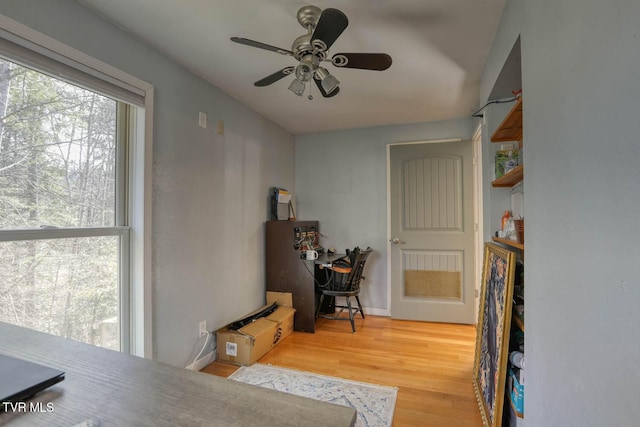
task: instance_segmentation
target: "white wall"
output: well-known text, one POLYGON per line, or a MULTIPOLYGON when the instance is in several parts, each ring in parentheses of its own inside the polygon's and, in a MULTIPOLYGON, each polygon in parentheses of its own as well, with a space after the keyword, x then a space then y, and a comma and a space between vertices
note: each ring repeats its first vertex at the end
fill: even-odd
POLYGON ((92 56, 154 85, 155 97, 153 172, 153 331, 156 360, 179 366, 186 366, 198 338, 198 322, 205 319, 212 330, 264 304, 264 222, 268 216, 268 187, 280 186, 294 190, 294 141, 293 136, 127 34, 70 0, 3 0, 0 4, 1 13, 92 56), (215 124, 206 130, 198 127, 198 111, 207 112, 209 123, 215 124), (221 118, 225 123, 225 136, 216 135, 215 123, 221 118))
MULTIPOLYGON (((521 14, 502 26, 521 30, 524 114, 525 174, 526 259, 525 263, 526 369, 525 413, 527 426, 620 426, 637 425, 640 418, 636 387, 640 374, 640 334, 638 330, 640 291, 640 270, 638 240, 640 229, 640 165, 640 3, 635 0, 613 0, 606 2, 575 0, 510 0, 510 7, 523 7, 521 14)), ((489 87, 499 64, 487 64, 482 86, 489 87)), ((493 48, 505 50, 512 38, 497 40, 493 48)), ((495 51, 490 57, 497 62, 502 55, 495 51)))
POLYGON ((318 219, 324 247, 332 246, 342 253, 347 248, 371 246, 375 251, 368 260, 365 270, 366 281, 362 291, 361 301, 364 307, 375 314, 386 314, 388 309, 387 292, 387 197, 386 145, 391 143, 452 138, 471 139, 473 130, 471 119, 370 128, 296 136, 296 186, 297 214, 300 219, 318 219))
POLYGON ((586 1, 580 0, 529 0, 527 4, 523 41, 524 131, 527 145, 526 208, 527 225, 534 232, 528 233, 526 285, 527 316, 534 320, 527 325, 527 386, 531 391, 526 402, 536 425, 638 425, 640 407, 637 400, 637 381, 640 377, 640 332, 637 327, 640 317, 640 270, 638 240, 640 227, 640 2, 633 0, 586 1))

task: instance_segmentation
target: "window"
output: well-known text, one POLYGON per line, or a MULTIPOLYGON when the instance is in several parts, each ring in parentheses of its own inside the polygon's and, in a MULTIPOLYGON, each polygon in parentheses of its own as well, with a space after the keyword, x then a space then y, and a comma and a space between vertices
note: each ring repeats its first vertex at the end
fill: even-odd
POLYGON ((145 83, 0 15, 0 320, 104 347, 149 357, 151 353, 150 236, 150 149, 153 87, 145 83))
POLYGON ((5 60, 0 60, 0 229, 26 231, 19 240, 0 243, 0 320, 120 351, 120 326, 122 318, 120 299, 128 272, 120 260, 128 241, 124 195, 119 193, 119 181, 126 180, 125 167, 126 158, 118 154, 127 149, 126 132, 118 132, 117 109, 127 110, 127 105, 5 60))

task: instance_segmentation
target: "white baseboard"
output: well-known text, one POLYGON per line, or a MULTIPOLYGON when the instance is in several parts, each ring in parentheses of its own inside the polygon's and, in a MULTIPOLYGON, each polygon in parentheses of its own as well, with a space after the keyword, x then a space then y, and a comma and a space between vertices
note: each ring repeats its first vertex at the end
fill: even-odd
POLYGON ((390 315, 389 314, 388 310, 384 309, 374 308, 368 308, 364 307, 364 311, 366 315, 381 316, 387 317, 390 315))
POLYGON ((186 369, 191 370, 198 371, 202 369, 208 365, 212 360, 215 351, 211 351, 195 361, 191 364, 187 366, 186 365, 186 369))
MULTIPOLYGON (((387 317, 390 316, 388 309, 372 308, 363 307, 365 314, 376 316, 383 316, 387 317)), ((336 300, 337 304, 342 305, 346 305, 345 298, 343 297, 336 297, 336 300)))

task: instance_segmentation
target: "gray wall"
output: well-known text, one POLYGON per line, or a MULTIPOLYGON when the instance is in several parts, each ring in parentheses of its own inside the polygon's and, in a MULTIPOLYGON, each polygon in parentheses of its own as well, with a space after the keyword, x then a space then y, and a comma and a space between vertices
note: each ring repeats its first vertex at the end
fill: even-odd
POLYGON ((452 138, 472 139, 472 119, 461 119, 448 121, 361 129, 296 136, 296 199, 299 219, 319 219, 323 246, 328 247, 332 246, 342 252, 347 248, 371 246, 375 251, 367 262, 366 280, 361 299, 365 308, 376 314, 385 314, 388 307, 387 292, 387 196, 386 145, 391 143, 452 138))
MULTIPOLYGON (((640 5, 636 0, 613 0, 606 2, 575 0, 510 0, 510 7, 518 7, 522 13, 502 27, 511 28, 518 22, 522 36, 522 61, 524 112, 524 143, 526 147, 525 208, 527 242, 525 275, 526 323, 526 375, 525 412, 527 426, 625 426, 638 424, 640 409, 636 397, 636 387, 640 374, 640 334, 638 330, 640 291, 640 270, 638 240, 640 229, 640 205, 638 198, 640 171, 640 5)), ((487 64, 483 84, 488 88, 498 64, 487 64)), ((513 39, 495 40, 494 49, 507 47, 513 39)), ((494 51, 493 60, 504 56, 494 51)))
POLYGON ((267 199, 269 186, 281 186, 294 191, 294 141, 293 136, 122 31, 70 0, 1 0, 1 13, 92 56, 154 85, 155 95, 153 174, 153 333, 156 360, 185 367, 197 344, 199 320, 207 320, 209 329, 215 329, 243 315, 264 303, 264 222, 267 218, 267 199), (198 111, 208 113, 209 129, 198 128, 198 111), (215 124, 221 118, 225 123, 225 136, 216 135, 215 124))

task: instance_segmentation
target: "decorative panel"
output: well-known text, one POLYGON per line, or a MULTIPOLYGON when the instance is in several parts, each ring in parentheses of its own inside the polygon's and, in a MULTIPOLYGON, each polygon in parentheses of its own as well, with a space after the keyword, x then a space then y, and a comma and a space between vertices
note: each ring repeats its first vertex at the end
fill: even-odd
POLYGON ((404 296, 415 298, 443 298, 460 300, 462 296, 462 251, 403 251, 404 296))
POLYGON ((410 160, 403 163, 403 177, 404 229, 461 230, 462 216, 462 171, 461 167, 462 159, 458 156, 432 156, 410 160))

